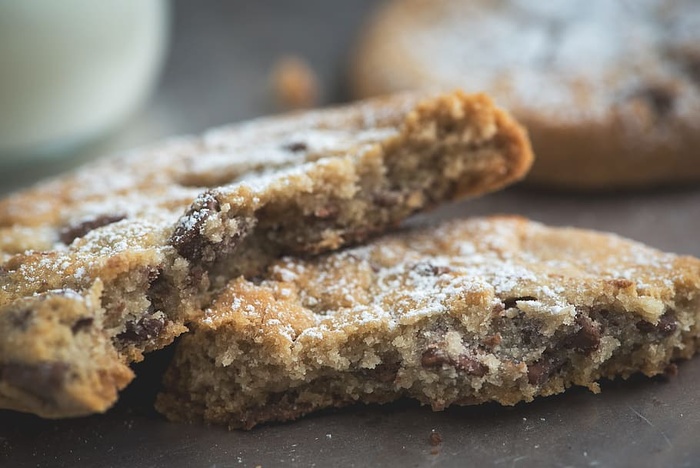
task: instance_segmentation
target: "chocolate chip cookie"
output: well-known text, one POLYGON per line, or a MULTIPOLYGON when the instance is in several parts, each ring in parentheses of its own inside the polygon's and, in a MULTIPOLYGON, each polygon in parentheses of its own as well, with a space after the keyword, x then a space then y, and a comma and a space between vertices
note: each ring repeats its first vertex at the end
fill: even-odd
POLYGON ((568 228, 552 228, 517 217, 496 217, 458 221, 388 236, 361 246, 307 260, 285 257, 272 265, 263 276, 232 281, 182 340, 165 378, 165 390, 157 399, 157 409, 174 421, 205 421, 246 430, 262 422, 290 420, 319 409, 357 403, 385 403, 405 396, 437 409, 495 401, 506 406, 561 392, 575 384, 599 392, 598 380, 640 372, 648 376, 666 372, 674 359, 691 357, 696 351, 700 313, 700 260, 664 253, 615 235, 568 228))
POLYGON ((642 1, 600 0, 581 2, 567 0, 554 4, 517 0, 394 0, 381 10, 368 27, 359 48, 353 72, 355 95, 366 96, 414 88, 463 86, 467 91, 487 91, 525 124, 531 135, 537 159, 527 181, 534 185, 572 190, 614 190, 700 182, 700 71, 700 2, 689 0, 646 0, 642 1))
POLYGON ((0 408, 18 409, 47 417, 65 417, 104 411, 115 401, 117 394, 133 377, 127 363, 143 359, 143 353, 168 345, 201 310, 212 294, 232 277, 254 276, 282 254, 315 254, 360 241, 398 224, 403 218, 443 201, 477 195, 511 184, 524 175, 533 159, 524 129, 484 96, 456 92, 435 97, 401 96, 355 104, 348 107, 259 120, 209 132, 200 137, 174 140, 120 157, 108 159, 0 201, 0 408))

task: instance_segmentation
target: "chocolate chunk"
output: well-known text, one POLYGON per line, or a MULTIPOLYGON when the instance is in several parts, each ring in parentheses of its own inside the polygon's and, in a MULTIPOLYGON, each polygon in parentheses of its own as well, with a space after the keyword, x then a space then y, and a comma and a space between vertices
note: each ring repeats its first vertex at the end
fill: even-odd
POLYGON ((293 152, 298 152, 305 151, 308 149, 308 145, 306 143, 302 142, 293 142, 283 146, 283 149, 293 152))
POLYGON ((165 326, 165 319, 162 317, 145 316, 137 321, 128 321, 125 326, 125 331, 118 335, 118 339, 127 342, 140 342, 152 339, 158 336, 165 326))
POLYGON ((201 232, 201 228, 209 217, 220 210, 220 205, 218 201, 212 193, 209 192, 204 194, 198 199, 196 203, 179 223, 170 239, 170 243, 181 256, 192 261, 198 261, 202 258, 205 246, 207 243, 201 232))
POLYGON ((659 332, 663 336, 670 336, 676 331, 677 327, 677 322, 675 316, 671 312, 667 312, 660 317, 659 321, 656 326, 659 332))
POLYGON ((426 368, 440 367, 444 364, 451 364, 451 361, 444 351, 440 349, 433 345, 424 351, 421 357, 421 365, 426 368))
POLYGON ((94 318, 90 317, 86 317, 78 319, 71 328, 72 333, 75 334, 82 331, 90 328, 94 322, 94 318))
POLYGON ((425 368, 431 368, 440 367, 446 364, 452 366, 456 369, 477 377, 481 377, 485 375, 488 369, 486 366, 479 362, 476 358, 465 355, 460 355, 456 361, 449 357, 444 350, 440 349, 437 346, 433 345, 424 351, 421 357, 421 365, 425 368))
POLYGON ((536 301, 537 299, 536 297, 530 296, 524 296, 520 297, 506 299, 503 303, 505 310, 510 309, 516 307, 516 302, 519 301, 536 301))
POLYGON ((578 314, 576 317, 575 322, 579 330, 573 334, 568 336, 564 341, 564 347, 568 349, 572 349, 587 355, 596 350, 600 343, 600 329, 590 318, 582 314, 578 314))
POLYGON ((386 383, 390 383, 395 381, 399 368, 398 362, 383 362, 375 367, 372 371, 374 376, 379 382, 386 383))
POLYGON ((75 239, 83 237, 91 231, 125 219, 125 216, 121 215, 103 215, 80 223, 75 225, 68 226, 62 229, 59 234, 59 238, 61 242, 67 245, 71 244, 75 239))
POLYGON ((51 401, 55 396, 66 381, 68 375, 69 367, 66 363, 58 362, 45 362, 32 365, 8 363, 6 364, 0 364, 0 381, 5 382, 11 386, 18 388, 37 397, 42 400, 47 401, 51 401))
POLYGON ((152 272, 149 272, 149 285, 147 296, 151 304, 152 310, 163 310, 165 305, 165 300, 172 295, 172 285, 164 275, 162 275, 162 270, 156 269, 152 272))
POLYGON ((489 368, 483 364, 476 359, 472 357, 464 355, 460 355, 458 359, 454 365, 456 369, 466 372, 468 375, 472 375, 477 377, 481 377, 485 375, 489 368))
POLYGON ((563 364, 562 358, 556 358, 550 355, 545 355, 542 359, 532 364, 528 365, 528 382, 532 385, 536 385, 538 386, 544 384, 550 376, 560 369, 563 364))
POLYGON ((642 321, 638 321, 636 324, 636 328, 640 331, 644 333, 652 333, 656 331, 657 331, 656 326, 650 322, 643 320, 642 321))
POLYGON ((657 333, 663 336, 668 336, 674 333, 677 328, 677 322, 673 313, 669 311, 660 317, 656 325, 644 320, 636 322, 636 328, 643 333, 657 333))
POLYGON ((180 255, 194 263, 203 264, 212 264, 221 256, 231 252, 239 245, 239 240, 249 233, 255 224, 255 219, 242 217, 236 219, 236 225, 238 229, 236 232, 226 232, 224 238, 219 242, 210 242, 202 232, 203 227, 208 218, 221 210, 219 203, 212 193, 207 193, 200 198, 195 206, 185 216, 179 223, 169 242, 180 255))

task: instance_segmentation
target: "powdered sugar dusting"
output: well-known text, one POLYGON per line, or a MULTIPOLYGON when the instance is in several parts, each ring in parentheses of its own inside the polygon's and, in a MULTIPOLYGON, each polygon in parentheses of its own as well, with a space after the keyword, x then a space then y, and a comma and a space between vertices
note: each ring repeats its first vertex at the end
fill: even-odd
MULTIPOLYGON (((300 305, 307 309, 314 323, 300 333, 308 339, 321 339, 325 334, 346 328, 370 325, 393 328, 471 306, 470 313, 489 317, 492 309, 503 309, 505 301, 518 300, 523 312, 572 320, 578 306, 588 306, 602 298, 612 302, 617 295, 643 308, 647 297, 667 301, 673 301, 676 282, 685 274, 676 267, 677 257, 613 235, 570 229, 557 229, 516 218, 484 218, 447 223, 432 229, 385 237, 371 244, 330 254, 317 260, 283 259, 272 267, 267 279, 260 284, 264 288, 280 283, 298 293, 300 305)), ((227 315, 238 313, 235 306, 209 310, 209 323, 225 320, 227 315)))

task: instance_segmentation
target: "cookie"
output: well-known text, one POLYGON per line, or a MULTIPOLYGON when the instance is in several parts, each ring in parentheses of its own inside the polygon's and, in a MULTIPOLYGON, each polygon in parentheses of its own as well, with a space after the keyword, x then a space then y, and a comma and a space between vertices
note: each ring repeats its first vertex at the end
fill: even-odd
POLYGON ((360 241, 398 224, 403 218, 444 201, 493 191, 523 177, 533 158, 525 132, 507 114, 495 108, 486 96, 455 93, 435 97, 401 96, 339 108, 260 120, 212 131, 200 137, 175 140, 119 158, 104 161, 0 201, 0 406, 50 417, 74 416, 106 410, 133 376, 126 364, 143 359, 143 353, 164 347, 180 334, 213 293, 233 276, 257 274, 281 254, 315 254, 360 241))
POLYGON ((311 66, 302 56, 288 55, 277 60, 270 76, 271 90, 278 107, 285 110, 294 110, 310 108, 316 106, 319 100, 320 88, 319 79, 311 66))
POLYGON ((615 235, 569 228, 552 228, 517 217, 495 217, 454 221, 435 227, 388 235, 365 245, 311 259, 282 258, 258 278, 233 280, 178 345, 174 360, 165 376, 163 393, 157 398, 157 409, 174 421, 204 421, 245 430, 263 422, 291 420, 315 410, 357 403, 384 403, 408 396, 439 411, 451 405, 469 405, 492 401, 508 405, 562 392, 575 384, 599 392, 598 380, 637 373, 653 376, 673 368, 672 360, 695 354, 700 316, 700 260, 661 252, 615 235))
POLYGON ((617 190, 700 182, 700 61, 700 3, 693 0, 672 0, 560 2, 555 6, 517 0, 393 0, 380 11, 367 28, 358 50, 351 80, 357 97, 427 87, 463 87, 468 91, 487 91, 524 123, 530 133, 537 160, 527 180, 531 185, 572 190, 617 190))

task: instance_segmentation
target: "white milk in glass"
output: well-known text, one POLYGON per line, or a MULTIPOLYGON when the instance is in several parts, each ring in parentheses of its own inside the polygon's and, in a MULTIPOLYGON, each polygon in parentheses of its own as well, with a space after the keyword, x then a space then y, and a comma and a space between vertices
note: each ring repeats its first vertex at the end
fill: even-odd
POLYGON ((20 158, 54 157, 103 134, 122 122, 142 104, 152 89, 162 64, 168 29, 168 3, 164 0, 0 0, 0 159, 5 162, 20 158))

